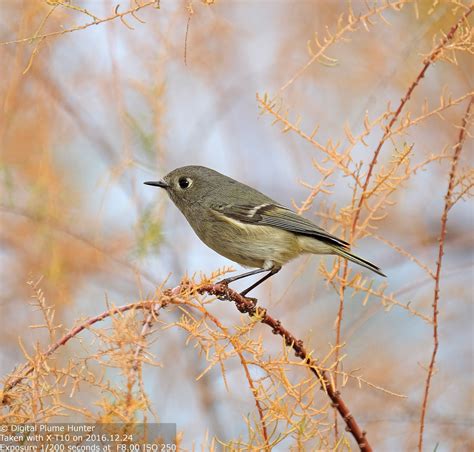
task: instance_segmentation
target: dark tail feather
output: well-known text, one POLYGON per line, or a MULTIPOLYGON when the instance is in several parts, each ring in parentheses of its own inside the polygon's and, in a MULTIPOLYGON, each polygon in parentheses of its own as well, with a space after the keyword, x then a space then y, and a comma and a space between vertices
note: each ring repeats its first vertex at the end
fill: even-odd
POLYGON ((357 256, 342 248, 335 248, 335 254, 336 254, 348 260, 366 268, 371 270, 376 273, 386 278, 386 275, 382 272, 380 268, 366 260, 363 259, 357 256))

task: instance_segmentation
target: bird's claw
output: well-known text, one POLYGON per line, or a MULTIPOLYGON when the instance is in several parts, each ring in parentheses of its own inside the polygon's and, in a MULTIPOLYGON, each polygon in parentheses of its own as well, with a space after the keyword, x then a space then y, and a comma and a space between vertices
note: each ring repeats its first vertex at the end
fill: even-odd
POLYGON ((216 284, 221 284, 227 286, 235 280, 233 277, 227 277, 229 278, 225 278, 217 282, 216 284))
POLYGON ((252 304, 254 309, 255 309, 257 305, 258 299, 253 297, 249 297, 245 295, 244 295, 241 293, 240 295, 244 297, 245 299, 250 301, 252 304))

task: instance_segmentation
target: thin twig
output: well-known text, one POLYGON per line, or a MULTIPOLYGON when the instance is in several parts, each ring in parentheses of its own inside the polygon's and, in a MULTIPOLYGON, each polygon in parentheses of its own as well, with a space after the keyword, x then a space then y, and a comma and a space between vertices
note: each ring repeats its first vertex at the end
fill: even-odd
POLYGON ((255 302, 242 296, 238 293, 231 289, 225 284, 211 284, 200 287, 199 291, 214 295, 221 299, 225 299, 234 302, 238 310, 249 315, 258 317, 261 323, 271 326, 273 334, 281 336, 285 340, 285 344, 293 349, 296 356, 304 361, 308 366, 312 373, 317 377, 321 384, 321 388, 328 396, 331 400, 333 406, 339 413, 345 422, 347 431, 350 432, 356 441, 361 451, 366 451, 368 452, 373 450, 366 437, 366 432, 362 430, 346 404, 342 398, 340 391, 336 390, 333 385, 326 372, 318 367, 316 362, 311 358, 304 346, 303 341, 297 339, 292 333, 282 326, 280 321, 270 316, 265 309, 256 306, 255 302))
POLYGON ((454 154, 452 160, 447 191, 445 197, 444 209, 441 218, 441 222, 437 263, 436 265, 435 282, 433 306, 433 338, 434 344, 425 385, 424 393, 420 417, 420 425, 418 445, 418 451, 423 451, 423 437, 425 424, 425 420, 432 377, 434 376, 436 358, 439 345, 438 320, 439 309, 438 311, 440 289, 441 271, 447 227, 448 213, 452 205, 452 195, 455 184, 456 171, 460 156, 466 137, 466 130, 469 119, 471 107, 474 101, 474 97, 471 97, 465 114, 463 118, 458 140, 454 148, 454 154))
MULTIPOLYGON (((249 370, 247 361, 239 348, 226 327, 213 315, 201 305, 192 304, 191 306, 199 311, 204 316, 208 318, 224 333, 230 338, 230 342, 239 358, 251 390, 259 416, 262 430, 262 434, 265 444, 265 450, 270 450, 269 438, 268 431, 263 408, 258 397, 258 390, 256 388, 249 370)), ((173 303, 172 298, 169 303, 173 303)), ((180 305, 183 301, 179 300, 180 305)))
MULTIPOLYGON (((140 337, 143 341, 146 338, 153 323, 153 321, 156 316, 156 310, 152 308, 143 322, 142 331, 141 329, 140 337)), ((144 347, 142 343, 139 343, 136 348, 134 356, 134 362, 132 367, 134 372, 138 372, 139 368, 140 359, 140 355, 144 347)))
POLYGON ((192 6, 192 2, 190 2, 187 6, 188 13, 188 17, 186 27, 184 43, 184 63, 187 67, 187 47, 189 30, 190 26, 191 18, 194 13, 193 7, 192 6))
POLYGON ((446 36, 442 39, 440 43, 430 54, 425 60, 422 69, 413 82, 402 99, 398 107, 389 123, 385 129, 384 134, 377 147, 371 160, 365 180, 362 189, 361 194, 354 217, 351 230, 351 237, 353 236, 357 225, 362 207, 367 197, 368 187, 381 150, 391 132, 391 130, 411 96, 415 88, 416 88, 430 66, 434 62, 448 42, 452 40, 459 27, 473 11, 474 5, 472 5, 457 22, 452 27, 446 36))
MULTIPOLYGON (((152 301, 135 302, 119 307, 113 308, 87 320, 73 328, 60 339, 49 347, 43 354, 45 358, 50 356, 59 348, 64 345, 84 330, 89 328, 96 323, 101 321, 118 313, 122 313, 134 309, 148 309, 152 308, 156 311, 165 306, 166 300, 163 298, 159 304, 152 301)), ((7 393, 24 380, 29 375, 34 371, 34 365, 30 364, 26 364, 20 371, 18 376, 11 381, 7 381, 4 386, 1 403, 5 404, 7 400, 7 393)))
MULTIPOLYGON (((402 111, 410 99, 413 92, 420 82, 428 69, 440 54, 447 43, 451 41, 459 27, 467 18, 471 13, 474 8, 474 5, 471 6, 458 20, 451 28, 447 34, 424 61, 423 67, 414 80, 401 100, 399 105, 392 117, 389 123, 385 128, 384 133, 372 157, 364 183, 362 187, 360 197, 355 209, 351 227, 349 242, 352 243, 360 216, 362 208, 369 194, 368 187, 370 182, 382 148, 387 139, 391 135, 392 129, 399 117, 402 111)), ((345 286, 341 285, 340 301, 336 324, 336 371, 337 368, 339 348, 337 347, 340 343, 341 339, 341 331, 342 319, 344 308, 344 296, 345 286)), ((348 269, 348 263, 344 260, 343 267, 343 274, 342 279, 346 280, 348 269)))
POLYGON ((0 42, 0 45, 19 44, 17 43, 33 42, 37 40, 41 40, 52 37, 61 35, 72 32, 86 29, 94 25, 98 25, 107 22, 112 21, 118 18, 123 22, 125 17, 128 15, 133 15, 140 10, 153 5, 157 4, 156 0, 152 0, 145 3, 129 9, 121 13, 115 11, 113 15, 103 19, 94 20, 85 24, 74 27, 68 29, 60 30, 39 35, 17 39, 9 41, 0 42))
POLYGON ((325 58, 328 60, 333 60, 325 55, 325 53, 328 48, 335 43, 343 39, 343 37, 346 33, 355 31, 361 24, 365 27, 367 27, 367 23, 371 23, 370 18, 376 15, 382 18, 382 12, 389 8, 396 9, 401 8, 406 2, 406 0, 392 3, 388 2, 384 5, 370 9, 363 15, 356 16, 351 12, 347 17, 347 22, 345 26, 341 27, 334 33, 332 33, 327 30, 327 36, 324 37, 324 44, 320 44, 318 40, 315 41, 319 48, 318 52, 311 51, 311 58, 280 88, 280 92, 283 92, 315 62, 321 58, 325 58))
POLYGON ((127 408, 130 409, 133 407, 133 391, 136 382, 140 380, 140 375, 141 363, 140 356, 144 348, 144 343, 153 323, 154 318, 156 317, 157 313, 153 306, 151 306, 148 314, 143 321, 143 325, 135 351, 134 356, 132 367, 132 371, 129 376, 127 383, 127 393, 126 398, 127 408))

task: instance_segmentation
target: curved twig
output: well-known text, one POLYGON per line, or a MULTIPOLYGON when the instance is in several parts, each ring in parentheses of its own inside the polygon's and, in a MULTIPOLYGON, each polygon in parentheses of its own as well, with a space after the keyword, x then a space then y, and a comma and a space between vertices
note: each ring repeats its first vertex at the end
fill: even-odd
POLYGON ((452 196, 455 184, 456 171, 460 156, 467 133, 466 129, 469 121, 470 111, 474 101, 474 97, 471 97, 465 114, 463 118, 458 140, 455 146, 449 176, 449 181, 447 191, 445 197, 444 209, 441 218, 441 223, 439 241, 438 256, 436 266, 434 295, 433 304, 433 315, 432 319, 433 325, 433 348, 431 358, 428 369, 428 373, 426 380, 420 416, 420 425, 418 447, 419 452, 423 450, 423 438, 426 414, 431 381, 435 371, 435 363, 439 345, 438 326, 438 316, 439 312, 438 308, 439 300, 442 260, 443 260, 445 239, 447 231, 447 225, 448 213, 453 204, 452 201, 452 196))
POLYGON ((430 66, 438 57, 448 42, 452 40, 459 27, 473 11, 474 5, 471 6, 456 23, 452 26, 450 30, 437 46, 424 61, 423 67, 407 91, 405 95, 401 100, 399 105, 385 129, 384 133, 375 151, 369 166, 365 181, 362 188, 361 195, 355 212, 351 230, 351 239, 354 234, 362 207, 367 197, 368 187, 370 181, 381 150, 391 133, 392 128, 399 117, 403 109, 409 100, 415 88, 416 88, 430 66))
MULTIPOLYGON (((135 302, 123 306, 110 309, 96 316, 89 319, 73 328, 55 343, 50 345, 48 349, 44 352, 43 357, 50 357, 55 351, 75 337, 84 330, 101 321, 115 314, 125 312, 134 309, 148 309, 152 307, 155 312, 166 305, 166 301, 165 299, 158 303, 153 301, 135 302)), ((24 380, 29 375, 34 371, 34 365, 30 364, 25 364, 16 377, 12 380, 5 383, 4 388, 1 394, 1 404, 8 404, 8 392, 24 380)))
MULTIPOLYGON (((251 391, 253 396, 260 420, 263 438, 265 443, 264 450, 270 450, 269 438, 266 420, 265 421, 264 409, 258 397, 258 391, 255 385, 252 377, 250 373, 248 364, 243 354, 239 349, 233 339, 229 334, 228 329, 213 315, 201 305, 189 304, 185 303, 195 309, 199 310, 203 316, 205 316, 211 320, 218 328, 230 337, 230 341, 239 359, 242 366, 251 391)), ((172 298, 169 303, 173 303, 172 298)), ((179 304, 184 301, 179 300, 179 304)))
MULTIPOLYGON (((341 396, 340 391, 336 390, 326 371, 319 368, 304 346, 303 341, 299 340, 276 319, 270 316, 265 309, 256 306, 254 301, 244 297, 224 284, 209 284, 198 288, 199 292, 214 295, 221 299, 226 299, 234 302, 238 310, 249 315, 258 317, 261 322, 271 327, 273 334, 281 336, 285 340, 285 344, 293 349, 297 357, 303 360, 310 370, 317 378, 321 384, 321 388, 329 397, 333 406, 339 413, 346 424, 347 431, 351 433, 362 451, 371 452, 372 448, 366 438, 366 434, 359 425, 341 396)), ((49 357, 57 350, 79 334, 93 325, 115 314, 124 312, 134 309, 146 309, 150 311, 144 321, 141 335, 146 336, 154 315, 180 294, 182 287, 178 286, 173 289, 165 290, 158 301, 144 301, 131 303, 123 306, 110 309, 94 317, 90 318, 73 328, 54 343, 44 352, 43 357, 49 357)), ((23 366, 14 379, 5 383, 1 396, 1 404, 8 404, 9 397, 8 393, 32 373, 36 366, 28 363, 23 366)), ((138 361, 142 348, 139 344, 135 353, 135 365, 138 370, 138 361)), ((267 443, 268 437, 264 428, 264 436, 267 443)))
POLYGON ((5 45, 23 43, 30 43, 36 41, 77 31, 86 29, 92 26, 119 19, 129 28, 132 28, 129 24, 125 22, 125 18, 127 15, 131 15, 136 18, 136 12, 153 5, 157 4, 156 0, 152 0, 145 3, 129 9, 121 13, 118 12, 118 7, 121 5, 117 5, 113 15, 102 19, 97 18, 90 22, 70 28, 32 36, 8 41, 0 42, 0 45, 5 45))
POLYGON ((298 340, 290 331, 283 327, 280 321, 270 316, 264 308, 257 307, 254 301, 242 296, 237 292, 231 289, 225 284, 211 284, 200 287, 199 291, 214 295, 221 299, 225 299, 234 302, 238 310, 251 316, 255 316, 259 318, 261 323, 271 326, 273 334, 281 336, 285 340, 285 344, 293 349, 296 356, 304 361, 308 366, 312 373, 317 377, 321 384, 321 388, 328 396, 331 399, 332 405, 339 413, 345 422, 347 431, 350 432, 356 441, 361 451, 369 452, 373 450, 366 437, 366 432, 362 430, 346 404, 342 398, 340 391, 335 389, 326 372, 318 367, 316 363, 310 356, 306 349, 302 340, 298 340))
MULTIPOLYGON (((387 126, 385 128, 384 133, 374 153, 371 161, 369 165, 367 174, 361 190, 361 194, 358 203, 356 204, 350 232, 349 242, 353 243, 354 237, 356 233, 357 226, 363 206, 368 197, 369 193, 368 187, 370 182, 382 148, 384 144, 392 134, 392 129, 396 122, 399 118, 403 109, 408 102, 414 90, 418 85, 431 65, 439 56, 443 49, 453 38, 460 25, 464 22, 474 9, 474 5, 471 5, 452 27, 449 31, 424 61, 423 67, 409 87, 406 93, 402 98, 398 107, 387 126)), ((336 346, 340 344, 341 336, 341 325, 344 308, 344 295, 345 287, 343 284, 340 289, 340 300, 336 323, 336 346)), ((345 280, 347 276, 348 268, 347 260, 343 262, 343 274, 342 279, 345 280)), ((338 348, 336 348, 336 364, 338 356, 338 348)), ((336 421, 336 431, 337 429, 337 419, 336 421)), ((354 190, 358 189, 355 186, 354 190)))

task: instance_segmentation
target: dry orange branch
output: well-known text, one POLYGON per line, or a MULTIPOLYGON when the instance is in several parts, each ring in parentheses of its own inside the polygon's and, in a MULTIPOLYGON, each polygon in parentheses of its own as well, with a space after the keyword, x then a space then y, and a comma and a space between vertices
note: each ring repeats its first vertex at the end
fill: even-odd
POLYGON ((439 325, 438 321, 440 292, 441 272, 447 228, 448 213, 453 205, 452 197, 455 184, 457 168, 459 160, 467 134, 467 129, 471 114, 471 108, 474 101, 474 97, 471 97, 465 114, 463 118, 458 140, 455 146, 450 169, 448 186, 445 198, 444 209, 441 218, 439 241, 438 256, 436 266, 436 271, 434 276, 435 282, 433 302, 433 315, 432 319, 433 325, 433 349, 426 379, 420 417, 420 427, 418 445, 418 451, 423 451, 423 437, 425 425, 425 420, 431 383, 435 370, 435 365, 439 344, 439 335, 438 331, 439 325))

